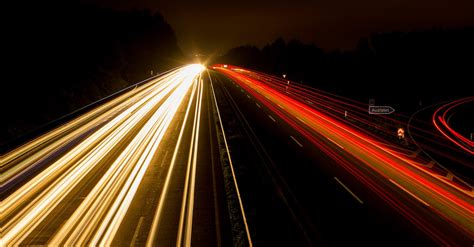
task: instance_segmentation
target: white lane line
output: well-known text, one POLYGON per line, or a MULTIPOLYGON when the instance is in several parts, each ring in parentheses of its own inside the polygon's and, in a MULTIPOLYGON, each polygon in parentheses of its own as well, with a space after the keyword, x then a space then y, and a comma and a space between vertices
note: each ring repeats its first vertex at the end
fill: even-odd
POLYGON ((297 144, 301 147, 303 147, 303 145, 297 140, 292 136, 290 134, 291 139, 297 144))
POLYGON ((257 102, 256 105, 258 108, 262 108, 261 107, 257 102))
POLYGON ((247 97, 250 99, 251 98, 247 93, 247 97))
POLYGON ((313 104, 313 102, 306 100, 307 103, 312 104, 313 104))
POLYGON ((426 206, 429 207, 430 207, 430 205, 420 198, 397 183, 391 179, 388 180, 398 187, 416 199, 426 206))
POLYGON ((363 204, 363 201, 357 196, 345 185, 336 177, 333 178, 347 191, 361 204, 363 204))
POLYGON ((327 139, 342 149, 343 149, 345 148, 330 138, 328 137, 326 137, 327 139))
POLYGON ((132 240, 130 244, 130 246, 135 246, 135 242, 138 236, 139 232, 140 229, 144 219, 143 215, 142 217, 140 217, 139 221, 135 230, 132 240))
POLYGON ((241 88, 241 92, 244 92, 243 88, 242 90, 241 88))
POLYGON ((169 152, 169 151, 168 149, 165 153, 165 154, 162 159, 160 166, 161 167, 163 167, 164 163, 169 152))
POLYGON ((270 115, 267 116, 274 122, 276 122, 276 120, 270 115))

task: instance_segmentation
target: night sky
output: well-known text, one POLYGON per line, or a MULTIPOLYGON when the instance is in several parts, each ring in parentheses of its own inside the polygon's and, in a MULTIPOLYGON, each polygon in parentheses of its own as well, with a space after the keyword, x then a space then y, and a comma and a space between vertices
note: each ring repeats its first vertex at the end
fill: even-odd
POLYGON ((162 1, 156 0, 138 0, 134 1, 118 0, 103 0, 92 4, 108 8, 121 9, 140 9, 147 8, 153 11, 160 11, 176 32, 180 46, 187 55, 195 53, 223 53, 230 48, 240 45, 251 44, 262 46, 279 37, 286 39, 297 39, 307 42, 312 42, 325 49, 348 49, 353 48, 359 38, 375 32, 406 31, 436 27, 460 27, 474 25, 474 1, 470 0, 329 0, 323 1, 293 0, 289 1, 275 0, 207 1, 195 1, 173 0, 162 1))

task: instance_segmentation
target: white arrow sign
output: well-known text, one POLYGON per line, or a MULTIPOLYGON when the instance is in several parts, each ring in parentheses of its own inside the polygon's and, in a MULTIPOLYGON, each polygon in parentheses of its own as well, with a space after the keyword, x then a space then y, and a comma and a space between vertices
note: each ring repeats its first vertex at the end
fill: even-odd
POLYGON ((396 111, 395 110, 395 109, 390 106, 375 106, 371 105, 373 106, 369 106, 368 113, 371 114, 390 114, 396 111))

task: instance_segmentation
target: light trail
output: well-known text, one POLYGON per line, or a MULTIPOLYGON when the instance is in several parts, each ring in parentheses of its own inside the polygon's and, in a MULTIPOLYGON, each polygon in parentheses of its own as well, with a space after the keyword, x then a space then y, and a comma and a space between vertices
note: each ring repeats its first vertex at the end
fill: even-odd
POLYGON ((19 147, 3 156, 0 168, 2 173, 0 183, 2 190, 9 185, 14 183, 19 178, 44 162, 44 157, 56 152, 60 152, 69 143, 73 140, 79 139, 95 128, 115 117, 121 112, 131 105, 137 99, 141 98, 155 90, 162 90, 160 83, 173 78, 179 71, 172 71, 172 72, 149 83, 142 86, 135 90, 126 93, 109 102, 102 105, 39 137, 19 147))
POLYGON ((163 136, 170 127, 171 120, 175 117, 177 110, 183 102, 186 95, 195 93, 194 89, 199 75, 204 68, 200 65, 189 65, 173 71, 115 99, 6 154, 2 159, 2 186, 23 178, 27 171, 43 162, 42 157, 66 150, 53 162, 6 197, 1 203, 2 219, 2 245, 19 245, 63 202, 75 190, 99 169, 106 168, 84 199, 47 243, 53 245, 74 245, 87 243, 93 245, 110 245, 128 209, 140 183, 153 157, 159 148, 163 136), (69 149, 64 147, 70 140, 77 138, 78 143, 69 149), (116 158, 110 154, 119 153, 116 158))
MULTIPOLYGON (((181 129, 178 138, 177 143, 175 147, 171 161, 170 167, 168 171, 162 191, 162 194, 157 205, 151 227, 147 239, 146 246, 152 246, 156 245, 156 238, 160 221, 162 214, 163 209, 169 190, 170 181, 172 177, 178 153, 186 126, 187 121, 191 108, 191 104, 188 104, 181 129)), ((192 90, 190 102, 192 102, 196 94, 196 84, 192 90)))
POLYGON ((474 156, 474 142, 461 135, 448 124, 447 115, 451 114, 453 110, 461 105, 468 104, 474 102, 474 97, 467 97, 469 98, 460 99, 443 105, 437 109, 433 115, 432 120, 433 123, 439 132, 445 137, 453 143, 465 151, 474 156))
POLYGON ((193 124, 191 139, 191 144, 189 150, 185 183, 179 223, 176 246, 190 246, 191 244, 192 222, 194 206, 195 184, 198 149, 199 134, 201 110, 202 106, 202 82, 200 79, 197 90, 197 95, 198 95, 193 124))
MULTIPOLYGON (((287 83, 264 74, 247 70, 238 70, 233 67, 224 68, 219 66, 213 67, 229 77, 256 99, 277 115, 329 156, 339 163, 342 167, 351 173, 396 210, 440 244, 448 245, 453 243, 439 228, 418 215, 403 201, 392 196, 393 192, 386 189, 387 185, 394 190, 402 188, 416 199, 431 206, 434 213, 445 219, 446 223, 471 238, 474 236, 473 203, 474 196, 472 188, 459 187, 423 166, 424 159, 411 157, 411 152, 406 152, 389 144, 381 138, 374 137, 363 129, 354 126, 344 119, 344 108, 338 108, 337 104, 342 104, 339 96, 330 101, 328 95, 319 98, 310 96, 310 89, 297 86, 287 88, 287 83), (364 168, 369 168, 385 179, 383 187, 364 172, 364 168), (335 151, 327 142, 336 143, 342 150, 335 151), (349 162, 349 157, 355 157, 360 163, 349 162), (306 104, 308 100, 314 102, 314 106, 306 104), (322 140, 319 136, 326 137, 322 140), (286 93, 289 89, 291 94, 286 93), (397 185, 395 187, 387 184, 397 185)), ((357 103, 353 102, 353 109, 358 109, 357 103)))

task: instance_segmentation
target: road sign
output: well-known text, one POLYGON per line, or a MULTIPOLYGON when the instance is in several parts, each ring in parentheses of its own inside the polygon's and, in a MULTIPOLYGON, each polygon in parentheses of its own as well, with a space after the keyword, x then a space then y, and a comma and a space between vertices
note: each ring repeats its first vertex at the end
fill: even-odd
POLYGON ((404 139, 405 137, 405 132, 403 128, 399 128, 397 131, 397 135, 399 139, 404 139))
POLYGON ((379 106, 369 105, 368 112, 370 114, 390 114, 396 111, 395 110, 395 109, 390 106, 379 106))

